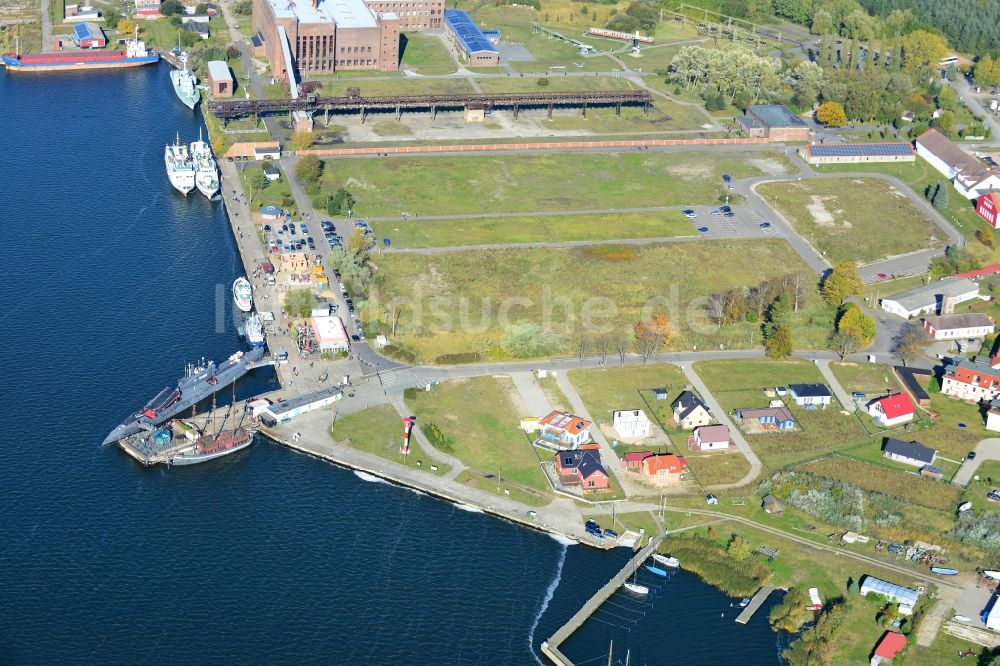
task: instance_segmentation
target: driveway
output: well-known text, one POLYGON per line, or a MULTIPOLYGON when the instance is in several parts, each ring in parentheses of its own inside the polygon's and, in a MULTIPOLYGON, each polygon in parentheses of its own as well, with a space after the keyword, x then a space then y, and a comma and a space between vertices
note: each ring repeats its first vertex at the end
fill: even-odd
POLYGON ((974 450, 976 455, 974 459, 966 459, 952 481, 954 483, 963 486, 967 486, 972 479, 981 463, 985 460, 1000 460, 1000 438, 988 438, 980 441, 974 450))

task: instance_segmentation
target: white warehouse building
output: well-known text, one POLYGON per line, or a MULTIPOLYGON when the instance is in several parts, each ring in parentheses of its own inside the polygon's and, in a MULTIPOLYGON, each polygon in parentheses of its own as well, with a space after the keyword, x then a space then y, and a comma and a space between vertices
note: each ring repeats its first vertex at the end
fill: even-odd
POLYGON ((970 279, 953 277, 940 280, 881 300, 881 309, 906 319, 924 314, 948 313, 952 306, 979 297, 979 286, 970 279))

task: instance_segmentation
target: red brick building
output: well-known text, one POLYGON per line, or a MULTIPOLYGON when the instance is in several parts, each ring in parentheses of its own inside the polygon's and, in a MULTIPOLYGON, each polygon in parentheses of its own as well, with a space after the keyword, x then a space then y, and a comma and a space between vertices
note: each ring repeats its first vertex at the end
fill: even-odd
POLYGON ((609 486, 609 477, 600 461, 599 447, 595 445, 589 445, 579 449, 560 451, 555 455, 555 469, 561 484, 565 486, 580 486, 584 492, 600 490, 606 490, 609 486))
POLYGON ((998 224, 998 215, 1000 215, 1000 196, 995 192, 991 192, 980 195, 977 200, 976 212, 993 227, 996 228, 998 224))
POLYGON ((436 30, 442 28, 445 5, 444 0, 365 0, 368 7, 377 14, 386 13, 393 13, 400 18, 400 31, 436 30))
POLYGON ((774 141, 809 141, 811 134, 811 130, 808 124, 784 105, 754 105, 747 108, 744 116, 737 119, 741 129, 748 137, 765 138, 774 141))

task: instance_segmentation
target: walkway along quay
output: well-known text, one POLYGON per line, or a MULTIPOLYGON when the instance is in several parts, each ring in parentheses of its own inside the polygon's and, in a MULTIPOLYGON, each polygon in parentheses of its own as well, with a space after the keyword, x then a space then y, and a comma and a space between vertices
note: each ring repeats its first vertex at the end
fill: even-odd
POLYGON ((746 625, 759 608, 764 604, 771 594, 776 588, 772 585, 765 585, 756 593, 748 605, 740 614, 736 619, 736 623, 746 625))
POLYGON ((665 532, 655 537, 630 560, 623 569, 601 588, 561 627, 546 641, 543 641, 540 647, 542 653, 558 666, 572 666, 572 662, 558 649, 610 596, 622 586, 625 581, 633 575, 633 571, 652 554, 668 534, 665 532))

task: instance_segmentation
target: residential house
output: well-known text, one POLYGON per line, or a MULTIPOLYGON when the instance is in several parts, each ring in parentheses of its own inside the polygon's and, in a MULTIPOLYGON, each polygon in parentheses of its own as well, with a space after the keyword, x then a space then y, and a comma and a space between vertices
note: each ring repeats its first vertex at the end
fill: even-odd
POLYGON ((160 17, 160 10, 161 0, 134 0, 137 18, 156 18, 160 17))
POLYGON ((559 411, 553 411, 539 421, 539 441, 555 445, 575 449, 590 441, 590 422, 577 416, 559 411))
POLYGON ((609 477, 600 461, 599 448, 580 448, 558 451, 555 455, 555 469, 561 484, 568 487, 579 486, 585 492, 608 489, 609 483, 609 477))
POLYGON ((993 399, 988 404, 986 415, 986 421, 985 425, 986 429, 993 431, 1000 431, 1000 399, 993 399))
POLYGON ((727 450, 734 446, 728 426, 724 425, 710 425, 698 427, 695 431, 694 436, 689 438, 688 443, 690 449, 695 451, 714 450, 727 450))
POLYGON ((643 451, 641 452, 629 452, 624 454, 623 459, 626 471, 636 473, 642 473, 642 463, 645 458, 655 455, 652 451, 643 451))
POLYGON ((992 357, 977 356, 973 361, 960 357, 950 359, 946 365, 942 377, 941 393, 971 401, 992 401, 1000 396, 1000 354, 995 353, 992 357))
POLYGON ((885 438, 883 453, 885 458, 920 468, 933 464, 937 452, 915 441, 908 442, 892 438, 885 438))
POLYGON ((981 194, 994 190, 1000 189, 1000 171, 988 168, 978 159, 968 154, 935 129, 930 129, 915 140, 917 154, 925 159, 938 171, 953 183, 956 190, 967 199, 976 199, 981 194))
POLYGON ((209 24, 195 21, 184 22, 184 30, 197 34, 201 39, 206 40, 210 37, 210 29, 209 24))
POLYGON ((790 384, 789 389, 790 393, 796 405, 809 408, 817 406, 825 407, 830 404, 833 395, 825 384, 790 384))
POLYGON ((280 172, 278 168, 272 166, 270 167, 266 167, 263 171, 264 175, 268 181, 275 181, 279 180, 280 176, 280 172))
POLYGON ((915 417, 915 407, 908 394, 900 392, 872 400, 865 406, 868 412, 878 424, 884 427, 889 427, 910 421, 915 417))
POLYGON ((670 454, 660 454, 645 457, 641 464, 641 472, 643 480, 655 486, 662 487, 673 485, 683 480, 687 465, 685 458, 670 454))
POLYGON ((881 300, 882 309, 892 314, 906 318, 932 313, 951 313, 955 305, 979 297, 979 286, 969 279, 955 276, 936 281, 881 300))
POLYGON ((987 315, 980 313, 966 313, 924 317, 924 330, 935 340, 982 338, 994 332, 995 326, 993 322, 987 315))
POLYGON ((770 515, 779 515, 783 512, 784 506, 776 497, 770 494, 763 496, 762 502, 762 506, 765 512, 770 515))
POLYGON ((678 426, 684 429, 692 430, 700 426, 705 426, 710 424, 712 420, 708 406, 692 392, 684 390, 672 404, 673 414, 673 419, 678 426))
POLYGON ((995 229, 1000 223, 1000 196, 995 192, 988 192, 979 196, 976 206, 976 212, 995 229))
POLYGON ((650 431, 650 420, 642 410, 613 411, 613 427, 616 433, 623 439, 630 439, 643 438, 648 436, 650 431))
POLYGON ((785 406, 778 407, 758 408, 743 408, 735 410, 736 417, 740 419, 745 429, 749 430, 765 432, 790 431, 796 427, 796 423, 792 414, 785 406))
POLYGON ((907 637, 900 633, 888 631, 883 636, 875 648, 870 661, 870 666, 878 666, 890 662, 898 656, 907 645, 907 637))

